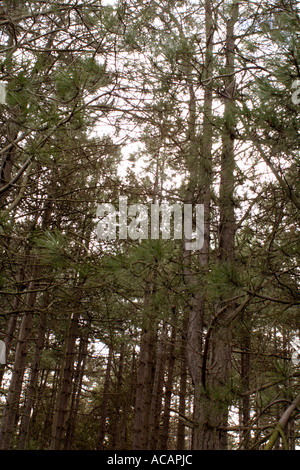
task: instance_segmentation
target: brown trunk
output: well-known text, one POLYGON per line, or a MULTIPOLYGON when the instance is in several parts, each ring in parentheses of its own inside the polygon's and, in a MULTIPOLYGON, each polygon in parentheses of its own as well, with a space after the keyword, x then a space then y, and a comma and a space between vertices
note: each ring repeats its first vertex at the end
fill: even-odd
MULTIPOLYGON (((196 175, 198 179, 198 195, 197 200, 191 202, 202 203, 204 206, 204 243, 198 257, 202 270, 203 278, 207 269, 209 258, 210 230, 210 209, 212 169, 212 90, 210 80, 212 73, 212 60, 214 27, 212 15, 212 4, 211 0, 205 0, 205 7, 206 40, 205 63, 203 81, 205 87, 204 92, 203 117, 202 142, 200 148, 200 160, 194 144, 191 148, 191 153, 196 150, 195 157, 195 164, 190 171, 193 176, 196 168, 198 169, 196 175)), ((205 287, 204 280, 199 287, 199 277, 196 281, 187 270, 186 272, 186 280, 191 286, 193 292, 191 300, 192 307, 189 318, 188 325, 187 348, 187 362, 189 371, 191 375, 194 387, 194 410, 193 449, 201 449, 201 438, 199 434, 199 424, 201 420, 201 368, 203 337, 203 328, 205 309, 205 287)), ((195 132, 195 98, 192 92, 189 97, 191 98, 189 131, 191 142, 198 139, 195 132)))
POLYGON ((132 449, 135 450, 145 450, 148 448, 149 426, 149 422, 151 403, 153 376, 154 378, 155 350, 155 345, 157 340, 156 331, 149 324, 149 330, 144 330, 141 341, 137 379, 136 396, 134 414, 134 425, 132 449))
MULTIPOLYGON (((217 305, 218 317, 210 331, 210 337, 209 360, 203 364, 202 377, 202 384, 205 389, 202 396, 200 413, 201 417, 201 423, 199 429, 199 439, 197 448, 211 450, 227 450, 228 401, 227 403, 228 384, 231 370, 231 346, 232 328, 230 320, 235 309, 233 305, 226 306, 221 298, 217 305)), ((234 72, 235 39, 234 34, 234 28, 238 15, 238 2, 233 2, 231 9, 231 17, 227 20, 226 41, 226 77, 224 81, 224 121, 222 135, 221 177, 220 190, 220 221, 219 244, 219 263, 230 267, 234 261, 234 249, 235 227, 233 193, 234 195, 234 143, 235 121, 235 108, 234 93, 235 89, 234 72)))
POLYGON ((45 309, 41 315, 40 321, 40 325, 38 335, 36 342, 36 348, 34 358, 31 367, 31 372, 28 389, 27 390, 25 404, 22 413, 19 435, 18 449, 21 450, 25 449, 29 426, 30 417, 33 405, 36 395, 37 383, 38 379, 39 369, 41 354, 44 344, 46 329, 46 312, 45 309))
POLYGON ((168 449, 168 443, 170 420, 170 412, 172 393, 172 389, 174 376, 175 354, 176 331, 176 327, 175 306, 173 309, 173 315, 172 319, 174 323, 172 327, 170 342, 169 356, 168 367, 167 366, 168 373, 165 394, 164 411, 162 428, 161 437, 161 442, 160 447, 162 451, 168 449))
MULTIPOLYGON (((46 411, 45 422, 41 433, 40 448, 42 450, 48 447, 51 440, 51 434, 54 417, 55 411, 55 407, 56 399, 58 395, 59 387, 59 374, 60 370, 59 365, 54 371, 53 378, 53 382, 51 394, 49 398, 48 407, 46 411)), ((46 379, 41 387, 41 391, 40 395, 43 396, 43 391, 47 386, 47 382, 46 379)))
MULTIPOLYGON (((10 317, 8 325, 4 342, 5 343, 6 351, 6 362, 7 362, 11 348, 12 343, 14 336, 14 332, 16 331, 17 323, 17 314, 13 313, 10 317)), ((20 296, 16 295, 13 302, 13 311, 15 312, 18 310, 20 302, 20 296)), ((1 364, 0 367, 0 386, 1 388, 3 378, 5 371, 5 364, 1 364)))
MULTIPOLYGON (((15 161, 18 145, 11 144, 17 139, 19 132, 19 126, 16 124, 21 111, 15 106, 14 108, 10 107, 12 114, 5 124, 6 129, 5 130, 6 140, 4 143, 3 148, 7 148, 7 152, 3 154, 0 167, 0 206, 4 205, 6 200, 7 194, 6 187, 12 178, 12 171, 15 161)), ((6 59, 6 66, 7 70, 13 69, 12 60, 12 51, 14 51, 13 45, 17 39, 16 34, 16 30, 12 31, 11 28, 6 28, 6 34, 8 35, 6 59)))
POLYGON ((153 307, 151 303, 152 298, 155 294, 155 288, 152 282, 149 282, 145 294, 145 300, 144 304, 145 314, 145 325, 142 333, 137 374, 137 380, 134 413, 133 439, 132 444, 132 450, 147 450, 149 443, 149 422, 151 405, 152 389, 155 367, 155 357, 157 338, 157 323, 156 312, 153 312, 153 307))
MULTIPOLYGON (((115 410, 115 414, 113 422, 112 436, 111 447, 113 449, 122 449, 125 445, 120 441, 122 440, 121 433, 121 410, 122 408, 119 397, 122 397, 123 376, 124 360, 124 356, 125 344, 122 342, 117 377, 116 396, 117 398, 115 410)), ((123 401, 123 417, 124 417, 126 405, 123 401)))
POLYGON ((241 434, 241 442, 240 449, 248 450, 251 439, 250 432, 247 428, 249 424, 250 420, 250 395, 247 393, 250 389, 250 358, 251 338, 250 333, 245 326, 242 333, 242 342, 241 365, 241 390, 243 395, 241 401, 240 424, 242 429, 241 434))
POLYGON ((158 344, 158 348, 154 379, 153 385, 153 389, 150 412, 149 429, 150 440, 149 449, 152 450, 156 450, 158 445, 159 431, 160 418, 162 406, 163 390, 164 381, 165 363, 165 353, 166 341, 167 329, 166 324, 164 321, 158 344))
POLYGON ((177 441, 176 450, 185 450, 185 426, 181 418, 186 415, 186 403, 187 381, 187 369, 186 346, 186 342, 185 321, 184 321, 182 334, 180 354, 181 360, 180 385, 179 407, 178 412, 179 410, 179 417, 177 431, 177 441))
POLYGON ((65 353, 64 360, 61 371, 61 378, 58 397, 53 421, 51 442, 50 446, 50 450, 60 450, 64 439, 66 419, 67 418, 68 408, 72 387, 72 380, 76 341, 78 328, 79 312, 75 312, 71 317, 70 322, 65 353))
MULTIPOLYGON (((23 264, 20 268, 17 277, 17 290, 20 291, 14 298, 13 303, 13 312, 10 317, 8 325, 4 342, 6 347, 6 359, 7 361, 10 353, 15 331, 17 326, 18 312, 21 300, 22 295, 21 291, 25 288, 25 284, 21 284, 24 280, 25 275, 24 271, 25 265, 23 264)), ((5 370, 5 364, 0 365, 0 388, 1 386, 5 370)), ((26 254, 29 255, 29 249, 26 249, 26 254)))
POLYGON ((129 381, 128 386, 126 380, 126 388, 128 391, 125 395, 125 402, 123 408, 122 418, 119 424, 119 432, 118 430, 119 441, 117 441, 117 448, 120 449, 129 450, 132 444, 130 441, 130 418, 135 401, 137 377, 136 376, 136 354, 133 348, 132 355, 132 360, 129 381))
POLYGON ((83 376, 84 376, 88 344, 87 338, 81 338, 79 349, 78 359, 77 364, 76 370, 74 376, 73 390, 70 409, 69 417, 67 425, 66 437, 64 446, 65 450, 71 450, 72 448, 75 431, 77 417, 79 409, 79 404, 82 386, 83 376))
MULTIPOLYGON (((17 423, 19 410, 19 405, 26 363, 28 348, 28 343, 30 338, 32 323, 32 312, 24 314, 21 322, 17 346, 15 355, 14 368, 11 379, 7 399, 7 403, 4 410, 1 424, 0 437, 0 443, 1 449, 10 449, 11 447, 12 441, 17 423)), ((28 309, 32 309, 35 303, 37 294, 36 292, 31 292, 27 294, 26 307, 28 309)), ((34 281, 29 283, 28 290, 34 290, 34 281)))
POLYGON ((101 408, 100 425, 98 437, 97 450, 104 450, 104 441, 107 428, 106 419, 107 421, 107 409, 109 396, 110 382, 110 378, 112 362, 113 352, 112 348, 110 345, 109 350, 107 364, 106 369, 104 386, 102 402, 101 408))

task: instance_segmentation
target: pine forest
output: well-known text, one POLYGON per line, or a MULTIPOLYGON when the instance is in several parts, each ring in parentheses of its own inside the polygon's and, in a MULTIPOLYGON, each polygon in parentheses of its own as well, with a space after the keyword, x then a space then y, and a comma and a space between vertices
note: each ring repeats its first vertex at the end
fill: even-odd
POLYGON ((196 451, 201 450, 300 450, 300 238, 300 4, 294 0, 0 0, 0 450, 196 451))

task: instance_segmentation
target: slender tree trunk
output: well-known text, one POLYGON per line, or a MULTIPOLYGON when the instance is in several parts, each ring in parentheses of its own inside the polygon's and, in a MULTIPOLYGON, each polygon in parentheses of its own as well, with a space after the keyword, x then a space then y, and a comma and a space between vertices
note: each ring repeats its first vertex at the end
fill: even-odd
MULTIPOLYGON (((11 379, 7 399, 7 403, 4 409, 1 425, 0 436, 0 443, 1 449, 10 449, 14 435, 18 418, 20 398, 21 394, 23 379, 26 366, 28 347, 31 331, 33 315, 31 311, 28 313, 24 314, 21 322, 17 346, 15 355, 14 368, 11 379)), ((36 300, 37 292, 31 292, 27 294, 26 305, 26 309, 33 309, 36 300)), ((35 285, 34 281, 31 281, 27 289, 33 291, 35 285)))
POLYGON ((45 389, 45 383, 47 383, 48 376, 50 371, 42 370, 41 369, 40 374, 39 384, 38 382, 37 387, 36 395, 38 398, 34 400, 32 414, 29 423, 29 427, 28 434, 33 441, 37 441, 42 433, 42 426, 36 426, 39 415, 40 410, 43 409, 43 401, 44 399, 43 392, 45 389))
MULTIPOLYGON (((18 290, 21 291, 14 297, 13 304, 13 314, 11 314, 9 321, 5 338, 4 342, 6 347, 6 359, 8 359, 10 353, 15 331, 17 327, 18 313, 22 295, 22 291, 25 287, 25 284, 22 284, 25 278, 25 264, 22 264, 17 275, 18 290)), ((1 386, 5 370, 5 364, 0 365, 0 388, 1 386)), ((30 251, 29 249, 25 249, 25 254, 28 255, 30 251)))
POLYGON ((166 357, 165 352, 166 343, 167 327, 164 321, 161 334, 158 343, 158 349, 153 386, 153 390, 151 403, 149 425, 150 430, 149 433, 150 437, 149 442, 149 450, 156 450, 158 445, 159 431, 159 427, 161 414, 163 393, 164 378, 165 368, 165 361, 166 357))
POLYGON ((174 374, 175 356, 176 330, 176 323, 175 308, 174 306, 173 311, 172 319, 174 323, 172 327, 171 333, 169 355, 168 365, 167 369, 168 373, 166 387, 165 391, 164 410, 162 427, 161 436, 161 442, 160 447, 162 451, 168 449, 168 444, 170 421, 170 412, 172 393, 174 374))
POLYGON ((72 388, 72 380, 75 350, 75 345, 77 336, 79 317, 80 316, 77 310, 71 317, 64 360, 61 372, 61 379, 55 414, 54 415, 52 430, 52 435, 50 447, 50 450, 60 450, 64 439, 65 431, 65 427, 68 410, 68 406, 72 388))
POLYGON ((45 309, 41 315, 40 321, 40 325, 36 342, 36 348, 34 358, 31 367, 31 372, 28 389, 27 390, 25 402, 22 413, 19 435, 19 440, 18 449, 23 450, 25 449, 29 426, 31 412, 36 395, 37 384, 38 378, 41 353, 44 345, 46 329, 46 312, 45 309))
POLYGON ((133 349, 132 354, 132 358, 130 374, 128 388, 128 393, 124 396, 126 397, 122 415, 121 426, 119 433, 120 439, 119 437, 118 448, 128 450, 132 447, 132 442, 130 441, 129 418, 131 414, 135 404, 136 388, 137 379, 136 375, 136 356, 135 349, 133 349))
POLYGON ((88 339, 85 337, 81 339, 79 349, 78 360, 76 370, 74 376, 73 390, 70 409, 69 417, 67 425, 66 437, 64 446, 65 450, 71 450, 75 433, 76 422, 79 409, 79 405, 82 386, 83 376, 84 376, 88 344, 88 339))
MULTIPOLYGON (((15 312, 19 309, 20 299, 20 295, 16 295, 13 302, 13 310, 14 312, 10 317, 4 342, 5 343, 6 351, 6 362, 8 358, 10 353, 12 343, 14 338, 14 334, 16 330, 17 324, 17 320, 18 316, 15 312)), ((1 388, 3 378, 5 371, 5 364, 1 364, 0 367, 0 386, 1 388)))
MULTIPOLYGON (((201 420, 201 401, 202 397, 201 378, 201 367, 203 343, 203 331, 205 308, 205 288, 204 275, 208 265, 209 257, 210 233, 210 210, 212 167, 212 89, 209 79, 212 75, 213 64, 212 60, 214 27, 212 15, 212 4, 211 0, 205 0, 205 14, 206 42, 204 72, 203 78, 207 81, 204 91, 203 118, 203 128, 200 149, 200 158, 199 160, 197 147, 192 143, 198 139, 195 128, 195 112, 196 102, 194 94, 190 92, 190 117, 189 132, 191 143, 191 154, 194 154, 195 163, 190 171, 191 175, 191 179, 195 178, 195 167, 199 170, 196 172, 198 191, 197 190, 199 200, 193 202, 204 204, 204 244, 198 255, 198 259, 202 269, 203 281, 199 286, 199 278, 196 280, 193 275, 186 270, 186 280, 190 283, 192 291, 191 305, 192 305, 188 323, 187 350, 187 362, 189 371, 191 375, 194 387, 194 412, 193 449, 202 449, 201 436, 199 432, 201 420)), ((188 254, 189 260, 188 264, 190 264, 190 254, 188 254)))
POLYGON ((132 446, 132 450, 147 450, 149 443, 149 424, 151 403, 152 389, 155 367, 155 357, 157 338, 157 323, 156 312, 153 312, 153 307, 151 301, 156 292, 155 287, 152 282, 149 282, 145 294, 145 300, 144 304, 145 314, 145 326, 142 333, 139 358, 137 374, 137 381, 134 414, 133 439, 132 446))
POLYGON ((177 431, 177 439, 176 450, 185 450, 185 426, 181 418, 181 417, 185 416, 186 412, 186 403, 187 381, 187 368, 186 345, 186 339, 187 337, 185 329, 185 321, 184 321, 182 333, 180 354, 181 360, 180 384, 179 407, 178 412, 179 410, 179 417, 177 431))
POLYGON ((122 438, 121 437, 121 422, 120 424, 121 417, 121 413, 122 405, 123 403, 123 416, 124 414, 124 410, 125 406, 124 401, 120 402, 120 397, 122 397, 123 377, 124 362, 124 358, 125 344, 122 342, 117 377, 116 395, 117 399, 115 409, 115 413, 113 423, 112 435, 111 448, 114 449, 121 449, 123 445, 121 442, 122 438))
POLYGON ((109 396, 110 380, 113 352, 112 348, 110 345, 109 350, 107 364, 106 369, 104 386, 102 402, 101 410, 100 423, 100 427, 98 437, 97 450, 104 450, 104 443, 105 435, 107 428, 106 419, 107 421, 107 409, 109 396))
MULTIPOLYGON (((217 304, 217 312, 222 312, 211 330, 209 354, 209 361, 203 364, 202 377, 202 384, 204 388, 201 401, 201 424, 199 428, 199 448, 211 450, 223 450, 227 449, 228 404, 227 400, 229 379, 231 370, 231 350, 232 328, 231 319, 235 310, 235 305, 226 306, 222 298, 217 304), (203 380, 206 374, 207 379, 203 380)), ((233 196, 234 192, 234 143, 235 121, 235 108, 234 93, 235 89, 234 72, 235 41, 234 32, 234 27, 238 17, 238 3, 234 1, 231 6, 230 17, 227 21, 226 42, 226 77, 224 81, 225 88, 224 99, 224 122, 222 134, 221 180, 220 187, 220 222, 219 245, 219 263, 228 267, 233 265, 235 256, 234 247, 235 229, 234 206, 233 196)))
POLYGON ((134 425, 132 449, 135 450, 146 450, 148 447, 149 439, 149 425, 152 390, 152 385, 154 376, 155 354, 155 347, 157 340, 156 329, 149 325, 149 330, 144 330, 141 341, 138 370, 137 375, 137 384, 135 405, 134 418, 134 425))
MULTIPOLYGON (((51 443, 51 435, 54 418, 55 412, 55 406, 59 390, 59 378, 60 370, 59 366, 54 370, 53 379, 52 379, 53 383, 50 398, 49 396, 48 408, 46 411, 44 426, 41 434, 40 449, 42 450, 48 447, 51 443)), ((47 379, 41 387, 40 396, 44 396, 42 390, 45 390, 47 386, 47 379)))
MULTIPOLYGON (((17 123, 20 114, 20 110, 18 106, 10 107, 12 115, 11 118, 6 121, 5 125, 6 129, 6 140, 4 143, 3 148, 9 148, 3 155, 0 165, 0 189, 4 191, 0 195, 0 207, 5 204, 8 193, 11 188, 7 186, 10 182, 12 178, 12 170, 15 162, 17 151, 17 145, 10 144, 17 139, 20 129, 17 123)), ((8 71, 13 69, 12 58, 14 47, 14 43, 18 40, 17 36, 19 33, 17 28, 13 30, 10 28, 6 28, 6 33, 8 37, 6 57, 6 69, 8 71)))
POLYGON ((240 417, 241 415, 240 424, 242 429, 241 436, 241 449, 248 450, 251 438, 249 429, 247 427, 250 421, 250 395, 247 393, 250 389, 250 360, 251 338, 250 332, 248 331, 247 327, 244 327, 242 333, 242 342, 241 365, 241 390, 243 395, 241 399, 241 410, 240 417))

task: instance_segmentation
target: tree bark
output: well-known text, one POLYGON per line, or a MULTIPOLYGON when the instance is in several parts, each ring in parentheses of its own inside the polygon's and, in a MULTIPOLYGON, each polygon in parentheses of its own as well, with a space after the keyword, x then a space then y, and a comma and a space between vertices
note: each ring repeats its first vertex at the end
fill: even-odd
POLYGON ((149 325, 149 329, 145 329, 142 334, 138 367, 137 378, 137 385, 134 412, 134 424, 132 450, 145 450, 148 448, 149 440, 149 425, 152 390, 152 385, 154 376, 155 362, 155 347, 157 340, 157 336, 156 329, 149 325))
POLYGON ((245 325, 242 332, 242 342, 241 365, 241 390, 243 395, 241 401, 240 425, 242 429, 241 436, 241 449, 247 450, 249 448, 250 440, 251 440, 250 431, 247 427, 250 421, 250 395, 246 392, 250 390, 250 360, 251 338, 250 332, 245 325))
POLYGON ((22 415, 19 433, 19 437, 18 450, 24 450, 26 445, 26 441, 28 434, 29 425, 32 408, 35 400, 39 370, 40 361, 42 350, 44 345, 46 329, 46 323, 47 315, 45 309, 41 315, 40 321, 40 325, 36 342, 36 348, 34 358, 31 367, 31 373, 24 406, 22 411, 22 415))
MULTIPOLYGON (((216 306, 217 312, 223 312, 218 317, 211 330, 209 354, 209 361, 203 364, 202 377, 202 394, 200 412, 201 420, 197 435, 199 436, 197 448, 209 450, 227 450, 227 432, 228 410, 229 406, 227 401, 229 381, 231 369, 231 351, 232 325, 230 321, 236 305, 226 305, 221 297, 216 306), (207 381, 203 380, 207 374, 207 381)), ((234 68, 235 44, 234 27, 238 17, 238 2, 234 1, 231 6, 226 28, 226 76, 224 80, 224 111, 222 135, 221 173, 220 192, 220 218, 219 241, 219 264, 229 267, 233 265, 235 256, 234 245, 235 233, 234 196, 234 144, 235 122, 235 101, 234 97, 235 91, 234 68)))
POLYGON ((122 441, 121 432, 121 427, 120 423, 121 415, 121 409, 124 417, 126 404, 123 403, 123 411, 122 408, 122 403, 120 403, 120 397, 122 397, 123 378, 124 360, 124 354, 125 346, 124 341, 121 346, 118 371, 117 376, 116 397, 115 416, 114 414, 111 445, 111 448, 116 450, 122 448, 121 439, 122 441))
POLYGON ((291 418, 292 414, 296 408, 300 405, 300 395, 298 395, 291 405, 286 409, 276 426, 269 440, 264 449, 265 450, 271 450, 275 446, 279 436, 281 436, 283 440, 287 440, 284 434, 284 431, 288 423, 291 418))
POLYGON ((133 433, 132 450, 147 450, 149 443, 149 425, 152 391, 152 387, 155 370, 155 361, 157 338, 157 320, 155 311, 151 301, 156 292, 155 282, 148 280, 145 295, 144 309, 145 313, 144 325, 141 341, 137 375, 136 398, 135 396, 134 417, 133 433))
POLYGON ((171 332, 170 344, 169 353, 168 351, 169 357, 167 371, 168 371, 166 387, 165 391, 164 408, 163 421, 162 425, 161 438, 161 442, 160 446, 161 450, 168 450, 168 444, 170 421, 170 411, 172 394, 172 390, 174 375, 175 355, 175 351, 176 335, 177 331, 176 324, 175 307, 173 307, 173 314, 172 316, 173 324, 171 332))
POLYGON ((63 365, 62 365, 60 386, 52 428, 52 435, 51 439, 50 450, 60 450, 64 439, 65 431, 65 427, 68 410, 68 406, 72 388, 72 379, 75 350, 75 345, 77 337, 79 316, 80 316, 77 310, 71 317, 67 338, 67 342, 63 365))
POLYGON ((161 415, 163 392, 164 381, 165 365, 165 361, 166 357, 165 352, 167 332, 167 326, 165 321, 163 325, 161 334, 158 343, 158 349, 156 362, 152 396, 151 403, 149 425, 149 437, 150 435, 149 444, 149 450, 156 450, 158 445, 159 433, 159 427, 161 415))
POLYGON ((104 443, 105 435, 107 428, 106 420, 107 418, 107 410, 109 394, 111 369, 113 353, 112 347, 110 345, 109 349, 105 377, 103 395, 101 409, 100 423, 100 427, 98 437, 97 450, 104 450, 104 443))
MULTIPOLYGON (((11 449, 12 441, 17 423, 22 386, 26 365, 28 347, 31 331, 33 316, 31 311, 28 313, 24 314, 21 322, 14 363, 14 368, 11 379, 7 399, 7 403, 4 409, 1 425, 0 436, 0 445, 2 450, 11 449)), ((36 300, 37 292, 31 292, 27 294, 26 305, 27 309, 33 309, 36 300)), ((28 289, 33 290, 35 284, 33 280, 29 284, 28 289)))
POLYGON ((88 339, 85 337, 81 339, 79 349, 77 365, 74 377, 73 390, 70 409, 69 418, 67 424, 67 428, 64 449, 67 450, 71 450, 75 433, 76 422, 79 409, 79 405, 82 386, 83 376, 84 376, 88 344, 88 339))
MULTIPOLYGON (((187 369, 186 346, 186 341, 185 320, 182 327, 183 328, 181 342, 181 346, 180 353, 181 361, 180 384, 179 407, 178 412, 179 410, 179 417, 185 416, 186 410, 186 403, 187 381, 187 369)), ((176 450, 185 450, 185 426, 181 419, 178 420, 177 435, 177 439, 176 450)))
MULTIPOLYGON (((191 375, 194 387, 194 418, 193 441, 192 448, 196 450, 202 448, 201 435, 200 428, 201 424, 201 402, 202 398, 201 377, 201 367, 203 343, 203 333, 205 309, 205 289, 204 276, 200 288, 199 283, 199 279, 196 281, 191 274, 187 272, 189 283, 195 287, 191 288, 194 292, 191 299, 192 308, 190 314, 188 324, 187 351, 187 362, 189 371, 191 375)), ((210 233, 210 212, 212 165, 212 92, 211 84, 206 84, 204 92, 202 145, 200 147, 200 159, 197 163, 198 172, 197 177, 199 178, 198 185, 199 201, 194 201, 204 204, 204 244, 198 255, 198 260, 204 275, 208 265, 209 259, 210 233)), ((213 65, 212 61, 213 47, 214 26, 212 14, 212 4, 211 0, 205 0, 205 28, 206 42, 204 72, 204 80, 209 79, 212 75, 213 65)), ((192 141, 196 139, 195 130, 195 117, 193 117, 195 112, 195 98, 192 93, 191 99, 194 103, 190 109, 190 128, 189 132, 192 141)), ((192 175, 195 168, 191 168, 192 175)))

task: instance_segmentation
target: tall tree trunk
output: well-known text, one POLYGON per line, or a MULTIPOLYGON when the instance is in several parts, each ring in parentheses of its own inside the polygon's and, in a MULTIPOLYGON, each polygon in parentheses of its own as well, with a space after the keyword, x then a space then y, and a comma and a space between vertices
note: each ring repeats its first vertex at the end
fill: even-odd
MULTIPOLYGON (((212 14, 212 4, 211 0, 205 0, 205 28, 206 40, 205 59, 203 79, 205 86, 204 93, 203 116, 203 126, 201 143, 200 148, 200 158, 199 160, 197 147, 193 143, 197 138, 195 127, 195 112, 196 100, 193 91, 190 94, 190 117, 189 132, 191 143, 191 154, 194 154, 195 165, 190 170, 192 182, 195 177, 195 168, 199 169, 196 173, 198 190, 198 200, 191 202, 202 203, 204 206, 204 244, 198 255, 198 260, 202 270, 203 279, 200 287, 199 282, 199 276, 197 280, 186 269, 187 280, 191 285, 193 294, 191 300, 192 307, 189 318, 188 325, 187 350, 187 360, 189 371, 191 375, 194 387, 194 418, 193 441, 193 449, 202 449, 200 428, 202 390, 201 383, 201 367, 203 343, 203 331, 205 308, 205 290, 204 275, 208 265, 209 259, 210 231, 210 205, 211 195, 212 161, 212 90, 210 80, 213 68, 213 46, 214 26, 212 14)), ((192 258, 190 253, 186 257, 192 258)))
POLYGON ((30 417, 33 405, 36 395, 37 384, 38 378, 41 353, 44 345, 46 329, 46 323, 47 315, 45 309, 41 315, 40 324, 38 334, 36 342, 36 348, 34 358, 31 367, 31 371, 28 389, 27 390, 25 402, 22 413, 19 435, 18 449, 23 450, 25 449, 29 426, 30 417))
POLYGON ((162 451, 168 449, 168 444, 170 421, 170 412, 172 393, 173 381, 174 377, 175 353, 176 334, 177 330, 176 326, 177 320, 175 313, 175 307, 173 307, 173 314, 172 316, 173 324, 171 332, 169 352, 168 351, 169 357, 167 371, 168 371, 166 387, 165 391, 164 410, 162 427, 161 436, 161 442, 160 447, 162 451))
MULTIPOLYGON (((217 312, 214 324, 210 331, 209 361, 203 364, 202 377, 202 385, 204 389, 201 401, 201 424, 199 430, 199 448, 218 450, 227 449, 228 404, 227 400, 229 379, 231 370, 231 348, 232 326, 231 321, 236 307, 232 305, 225 306, 224 301, 221 297, 217 305, 217 312)), ((234 1, 231 6, 230 16, 227 21, 226 40, 226 76, 224 80, 224 122, 222 132, 222 148, 220 194, 220 220, 219 243, 219 264, 229 267, 233 265, 235 256, 234 247, 235 229, 234 206, 233 196, 234 192, 234 144, 235 122, 235 108, 234 93, 235 89, 234 70, 235 42, 234 27, 238 17, 238 3, 234 1)))
POLYGON ((65 431, 65 427, 69 403, 72 387, 72 380, 75 351, 75 346, 77 337, 79 317, 80 317, 79 312, 75 310, 75 313, 71 316, 68 331, 66 348, 61 373, 61 378, 55 413, 52 428, 52 435, 51 439, 50 450, 60 450, 64 439, 65 431))
MULTIPOLYGON (((121 348, 119 360, 117 378, 116 395, 117 399, 116 400, 115 413, 113 421, 112 436, 111 445, 111 449, 121 449, 123 445, 121 442, 122 438, 121 437, 121 422, 120 424, 121 415, 122 403, 120 403, 120 397, 122 397, 123 376, 124 362, 125 344, 123 341, 121 348)), ((126 406, 123 401, 123 417, 124 415, 124 409, 126 406)))
POLYGON ((150 412, 149 429, 149 437, 150 435, 149 444, 149 450, 156 450, 158 445, 159 431, 159 427, 161 414, 163 393, 164 380, 165 366, 165 360, 166 356, 165 353, 167 330, 167 326, 165 321, 163 325, 161 334, 158 343, 158 347, 154 379, 153 385, 153 389, 150 412))
MULTIPOLYGON (((12 178, 12 172, 15 162, 18 146, 13 144, 13 143, 17 138, 20 131, 20 128, 17 122, 20 115, 20 108, 17 106, 10 107, 11 119, 6 120, 5 127, 6 140, 4 143, 3 148, 8 150, 3 155, 0 165, 0 207, 5 205, 8 193, 11 188, 9 184, 12 178)), ((13 70, 12 57, 15 50, 14 44, 18 41, 17 37, 19 33, 18 28, 12 30, 9 26, 4 33, 8 36, 6 58, 6 70, 8 71, 13 70)))
POLYGON ((99 433, 98 435, 97 450, 104 450, 104 445, 105 435, 107 428, 106 419, 107 421, 107 411, 109 395, 110 381, 111 370, 113 354, 113 350, 111 346, 109 348, 105 377, 103 395, 101 408, 100 425, 99 433))
POLYGON ((65 450, 71 450, 72 448, 75 431, 77 417, 79 409, 79 405, 83 378, 84 374, 87 355, 88 341, 88 337, 83 337, 85 338, 81 338, 79 348, 78 358, 76 370, 74 376, 73 390, 70 409, 69 417, 67 425, 66 437, 64 446, 65 450))
POLYGON ((127 386, 128 393, 124 396, 126 397, 124 407, 123 405, 123 410, 121 423, 119 423, 120 428, 119 433, 118 449, 130 450, 132 444, 130 441, 130 433, 129 424, 130 420, 129 417, 131 414, 135 403, 136 389, 137 378, 136 375, 136 353, 133 347, 131 358, 132 357, 131 367, 130 371, 129 382, 127 386))
MULTIPOLYGON (((6 362, 10 353, 15 331, 16 331, 18 315, 17 312, 19 309, 21 298, 21 292, 15 295, 13 302, 13 312, 10 317, 4 341, 6 349, 6 362)), ((22 266, 19 271, 17 277, 17 281, 21 286, 21 283, 24 279, 24 266, 22 266)), ((0 388, 2 383, 2 382, 5 371, 5 364, 0 364, 0 388)))
MULTIPOLYGON (((49 398, 48 407, 45 414, 45 420, 43 428, 41 433, 40 448, 42 450, 48 447, 51 443, 51 436, 53 423, 55 412, 55 405, 59 390, 59 386, 60 370, 59 366, 57 366, 54 371, 52 382, 52 387, 51 394, 49 398)), ((45 379, 44 384, 41 385, 40 390, 40 396, 43 396, 43 390, 45 390, 47 386, 47 382, 45 379)))
MULTIPOLYGON (((18 340, 16 349, 14 365, 7 398, 7 403, 4 409, 1 425, 0 434, 0 449, 10 449, 16 428, 19 410, 19 406, 23 380, 26 366, 28 347, 28 343, 30 338, 33 315, 31 310, 29 313, 24 314, 21 322, 18 340)), ((33 292, 35 286, 34 280, 29 283, 28 290, 32 292, 27 293, 26 306, 27 309, 33 309, 36 300, 37 292, 33 292)))
POLYGON ((179 417, 177 431, 177 439, 176 450, 185 450, 185 425, 181 419, 186 413, 186 403, 187 381, 187 366, 186 347, 186 343, 187 337, 185 329, 186 322, 185 318, 182 327, 182 333, 180 353, 181 361, 180 384, 179 407, 178 412, 179 410, 179 417))
POLYGON ((248 450, 251 438, 249 429, 247 427, 250 421, 250 397, 249 393, 250 387, 250 359, 251 339, 251 335, 246 325, 242 330, 242 341, 241 364, 241 386, 242 396, 240 405, 241 407, 240 414, 241 418, 240 421, 240 425, 242 429, 241 434, 241 449, 248 450))
MULTIPOLYGON (((4 342, 6 347, 6 357, 7 359, 10 353, 15 331, 16 331, 17 323, 19 312, 20 305, 22 301, 22 292, 25 288, 27 283, 25 279, 25 274, 26 262, 30 255, 31 250, 30 246, 26 246, 24 253, 24 260, 19 269, 16 278, 17 283, 16 290, 18 291, 14 298, 12 307, 13 311, 9 320, 5 338, 4 342)), ((0 367, 0 386, 1 386, 5 370, 5 364, 0 367)), ((30 231, 34 230, 37 221, 36 217, 30 225, 30 231)))
POLYGON ((144 326, 141 339, 137 376, 136 395, 135 399, 132 450, 147 450, 149 443, 149 422, 151 405, 152 387, 155 369, 155 361, 157 338, 157 323, 156 312, 153 311, 152 299, 156 292, 155 283, 148 281, 146 289, 144 307, 145 313, 144 326))
POLYGON ((151 404, 152 388, 155 365, 155 347, 157 340, 157 334, 156 329, 149 325, 149 329, 145 329, 142 334, 139 358, 139 362, 137 376, 137 384, 134 414, 134 424, 132 450, 145 450, 148 448, 149 438, 149 424, 151 404))

